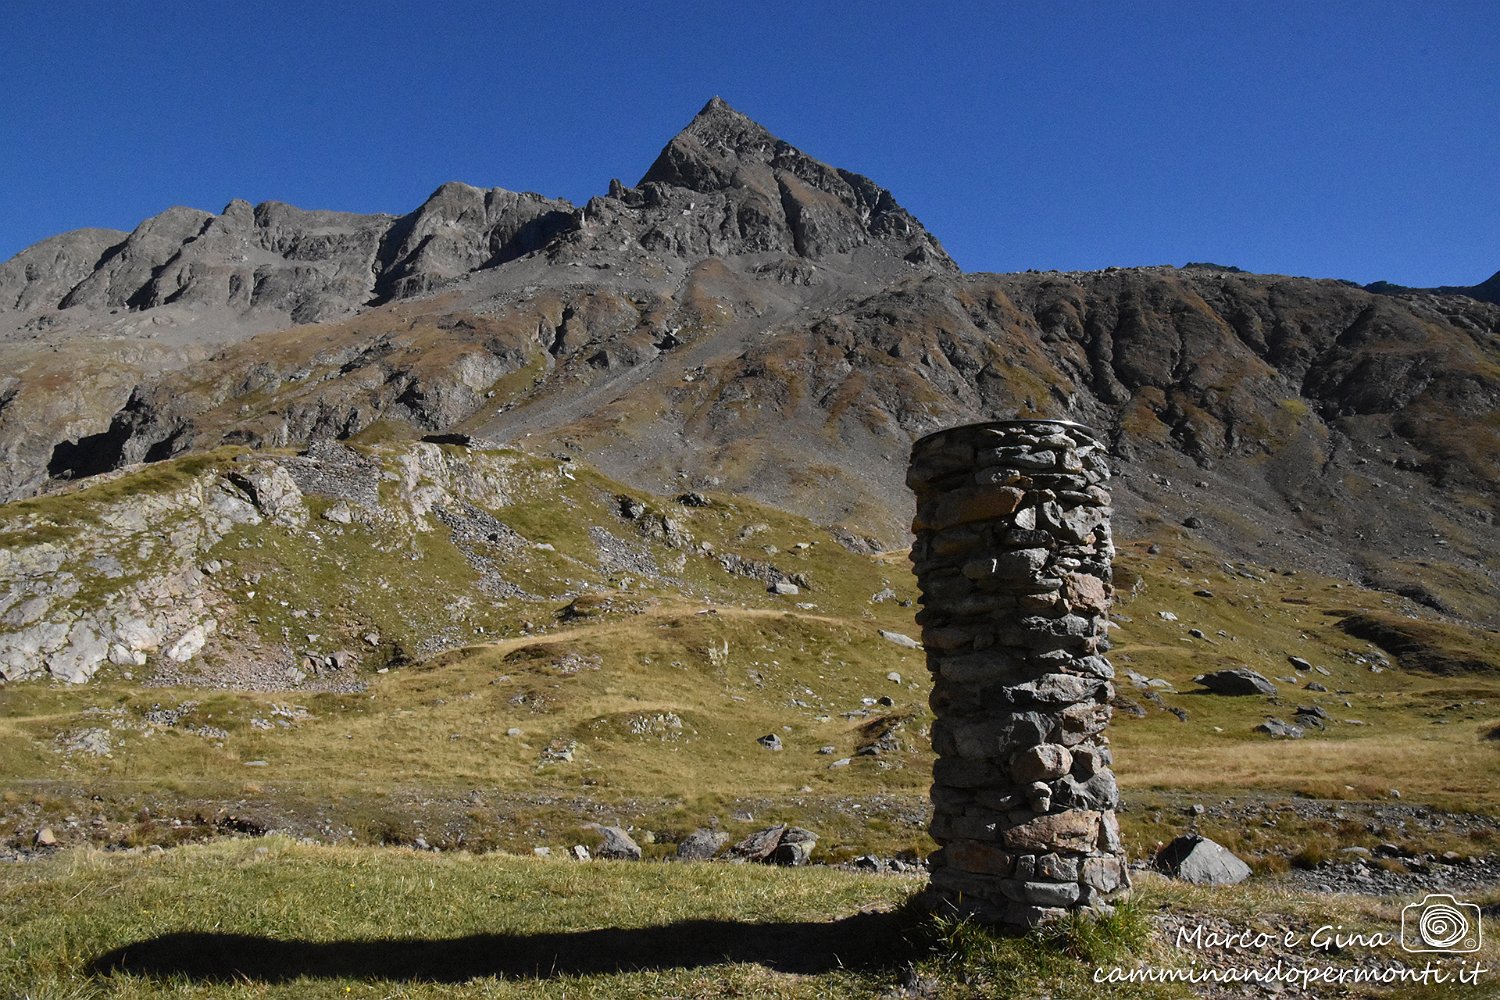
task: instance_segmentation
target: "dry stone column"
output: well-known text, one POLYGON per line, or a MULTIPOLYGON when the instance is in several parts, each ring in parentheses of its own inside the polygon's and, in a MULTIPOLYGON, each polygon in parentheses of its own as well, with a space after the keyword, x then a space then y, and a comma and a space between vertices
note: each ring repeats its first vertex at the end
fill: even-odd
POLYGON ((1118 796, 1105 729, 1111 713, 1113 669, 1106 658, 1112 551, 1106 449, 1087 427, 1063 421, 1019 420, 963 426, 928 435, 914 445, 908 481, 918 500, 912 556, 924 604, 918 615, 932 676, 934 768, 932 837, 942 846, 932 857, 928 904, 994 924, 1032 926, 1082 907, 1105 911, 1128 890, 1128 874, 1115 813, 1118 796))

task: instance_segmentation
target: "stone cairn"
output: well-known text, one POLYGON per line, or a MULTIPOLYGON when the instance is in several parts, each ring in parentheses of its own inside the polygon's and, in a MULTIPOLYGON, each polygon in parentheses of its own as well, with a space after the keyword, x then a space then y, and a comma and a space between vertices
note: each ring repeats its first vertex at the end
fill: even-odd
POLYGON ((932 855, 928 906, 993 924, 1027 928, 1084 907, 1104 913, 1128 892, 1129 878, 1115 812, 1119 796, 1105 729, 1111 714, 1113 668, 1106 658, 1112 548, 1106 450, 1090 430, 1072 422, 1016 419, 958 427, 927 435, 914 445, 908 481, 917 499, 912 558, 922 594, 918 618, 934 683, 932 692, 934 764, 932 837, 942 846, 932 855))

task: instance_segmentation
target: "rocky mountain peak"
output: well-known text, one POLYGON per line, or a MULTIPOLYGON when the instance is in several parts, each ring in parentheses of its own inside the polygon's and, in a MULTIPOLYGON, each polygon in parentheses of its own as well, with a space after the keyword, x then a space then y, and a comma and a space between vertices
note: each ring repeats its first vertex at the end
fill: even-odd
POLYGON ((220 211, 220 217, 231 220, 244 225, 255 225, 255 207, 245 199, 234 198, 220 211))
MULTIPOLYGON (((947 272, 958 268, 918 220, 899 205, 890 192, 864 176, 820 162, 775 135, 716 96, 666 146, 634 189, 611 188, 609 199, 634 210, 668 207, 642 229, 642 245, 688 255, 778 251, 814 259, 871 247, 914 264, 947 272), (675 219, 681 216, 692 216, 686 228, 675 219)), ((609 207, 597 200, 589 206, 594 216, 609 215, 609 207)))
POLYGON ((701 109, 688 126, 670 141, 642 178, 640 185, 656 182, 704 192, 719 190, 733 185, 742 165, 747 162, 766 162, 779 150, 795 151, 756 122, 734 109, 716 95, 701 109))

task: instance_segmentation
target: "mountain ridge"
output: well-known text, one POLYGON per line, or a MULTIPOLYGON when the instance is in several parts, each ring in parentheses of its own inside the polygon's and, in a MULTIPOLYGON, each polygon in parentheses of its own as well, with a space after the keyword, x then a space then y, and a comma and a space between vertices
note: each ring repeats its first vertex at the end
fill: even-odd
MULTIPOLYGON (((1209 268, 1142 268, 1073 273, 963 274, 919 222, 873 181, 814 160, 715 98, 668 144, 634 188, 616 182, 580 207, 562 200, 449 182, 406 216, 356 216, 233 202, 219 215, 176 210, 143 223, 69 293, 75 306, 14 313, 0 350, 12 374, 0 383, 0 449, 10 461, 4 496, 22 496, 64 479, 229 443, 275 448, 376 434, 465 434, 586 457, 616 479, 659 492, 694 484, 740 492, 832 525, 853 545, 901 545, 909 500, 901 480, 909 441, 944 424, 1019 414, 1073 417, 1098 427, 1122 461, 1121 516, 1131 532, 1194 531, 1186 522, 1208 523, 1225 553, 1266 555, 1403 591, 1455 614, 1500 621, 1500 568, 1480 539, 1499 513, 1492 484, 1500 480, 1500 307, 1458 296, 1376 295, 1343 282, 1263 276, 1209 268)), ((34 301, 46 288, 38 267, 21 283, 11 262, 0 266, 1 301, 34 301)))
POLYGON ((1500 270, 1481 283, 1469 286, 1457 286, 1447 285, 1435 287, 1421 288, 1405 286, 1385 281, 1378 281, 1364 286, 1366 290, 1382 294, 1400 295, 1409 293, 1453 296, 1462 295, 1479 301, 1500 304, 1500 270))

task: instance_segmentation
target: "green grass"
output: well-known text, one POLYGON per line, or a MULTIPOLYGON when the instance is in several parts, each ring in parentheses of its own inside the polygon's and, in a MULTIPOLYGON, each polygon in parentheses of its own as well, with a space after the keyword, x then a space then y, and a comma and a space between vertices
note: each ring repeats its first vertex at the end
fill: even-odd
MULTIPOLYGON (((1171 682, 1164 700, 1188 712, 1187 724, 1153 707, 1144 720, 1119 717, 1113 728, 1122 785, 1139 789, 1188 789, 1231 794, 1237 791, 1292 792, 1330 798, 1383 798, 1393 786, 1408 796, 1453 808, 1495 811, 1494 781, 1500 774, 1500 747, 1481 737, 1485 726, 1500 715, 1500 685, 1490 671, 1447 677, 1405 668, 1406 661, 1338 627, 1351 614, 1418 616, 1411 603, 1310 574, 1280 575, 1265 567, 1237 566, 1255 580, 1231 571, 1209 554, 1175 542, 1159 555, 1147 555, 1144 543, 1130 543, 1121 551, 1122 577, 1139 583, 1116 603, 1123 620, 1112 659, 1120 673, 1130 669, 1171 682), (1279 689, 1275 699, 1208 694, 1191 680, 1199 673, 1246 665, 1271 679, 1279 689), (1273 741, 1252 732, 1269 714, 1292 722, 1297 706, 1321 706, 1335 721, 1295 742, 1273 741), (1287 657, 1301 656, 1329 673, 1296 672, 1287 657), (1306 689, 1315 680, 1331 690, 1320 693, 1306 689), (1175 622, 1161 619, 1163 610, 1177 615, 1175 622), (1193 627, 1204 633, 1202 640, 1188 634, 1193 627)), ((1435 645, 1500 667, 1500 648, 1485 648, 1465 633, 1414 617, 1400 617, 1435 645)), ((1143 703, 1142 694, 1121 678, 1120 693, 1143 703)))
POLYGON ((1131 967, 1142 957, 1164 954, 1154 944, 1152 927, 1140 902, 1126 902, 1104 919, 1081 913, 1021 936, 1003 934, 965 919, 935 915, 918 925, 917 941, 926 945, 927 958, 917 968, 926 973, 928 985, 939 988, 943 997, 985 997, 1034 995, 1041 991, 1068 997, 1121 996, 1181 996, 1170 988, 1120 988, 1094 983, 1094 970, 1116 966, 1131 967))
MULTIPOLYGON (((1211 954, 1180 945, 1175 928, 1202 922, 1225 929, 1291 931, 1304 937, 1324 924, 1367 933, 1397 931, 1404 899, 1308 898, 1252 883, 1229 889, 1194 887, 1143 875, 1133 900, 1104 920, 1080 917, 1018 937, 924 913, 911 902, 921 877, 871 876, 830 869, 782 870, 753 865, 577 862, 505 855, 430 854, 398 849, 312 847, 275 837, 190 846, 163 853, 68 851, 34 864, 1 866, 0 993, 21 997, 399 997, 408 998, 748 996, 849 998, 907 994, 946 997, 1182 997, 1194 995, 1184 986, 1119 986, 1095 981, 1104 970, 1269 963, 1253 954, 1211 954)), ((1297 960, 1338 967, 1362 957, 1352 949, 1341 955, 1299 954, 1297 960)), ((1492 967, 1500 949, 1492 941, 1478 957, 1492 967)), ((1403 957, 1390 945, 1375 952, 1382 962, 1403 957)))
POLYGON ((899 970, 885 966, 891 950, 904 948, 905 925, 893 911, 913 889, 912 879, 859 877, 832 871, 781 872, 753 866, 578 863, 498 856, 422 855, 409 851, 308 848, 273 839, 219 844, 130 859, 78 852, 38 865, 0 870, 0 898, 8 914, 5 946, 0 955, 0 991, 28 995, 243 997, 366 996, 449 997, 734 995, 859 996, 899 970))

